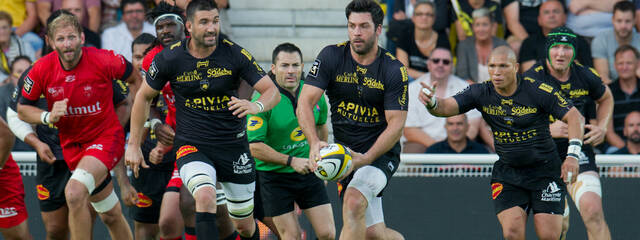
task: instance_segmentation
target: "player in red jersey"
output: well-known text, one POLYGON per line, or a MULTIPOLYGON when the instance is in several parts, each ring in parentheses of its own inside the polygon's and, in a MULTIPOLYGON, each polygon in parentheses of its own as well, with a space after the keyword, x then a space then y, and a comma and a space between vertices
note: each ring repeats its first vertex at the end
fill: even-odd
POLYGON ((19 168, 15 161, 11 157, 10 152, 14 142, 15 137, 11 132, 4 120, 0 119, 0 137, 0 153, 0 232, 3 238, 8 240, 19 239, 32 239, 29 230, 27 222, 27 212, 24 201, 24 190, 19 168))
POLYGON ((117 79, 124 79, 128 82, 134 82, 139 74, 131 74, 133 66, 121 56, 109 51, 83 47, 84 35, 76 17, 64 14, 51 21, 47 34, 50 44, 55 51, 40 59, 26 77, 18 109, 18 115, 25 122, 36 124, 53 124, 58 128, 65 161, 73 173, 65 189, 66 202, 69 208, 69 222, 72 239, 91 239, 91 231, 83 225, 90 220, 89 210, 85 205, 88 199, 109 230, 112 239, 132 239, 132 233, 122 213, 121 207, 110 180, 109 172, 122 157, 124 150, 124 131, 117 118, 112 100, 113 93, 112 82, 117 79), (45 96, 50 112, 43 111, 32 105, 41 95, 45 96))

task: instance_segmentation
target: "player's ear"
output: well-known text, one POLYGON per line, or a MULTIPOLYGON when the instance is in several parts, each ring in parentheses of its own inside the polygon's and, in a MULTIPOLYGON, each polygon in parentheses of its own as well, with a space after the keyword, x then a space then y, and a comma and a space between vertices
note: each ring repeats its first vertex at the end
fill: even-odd
POLYGON ((275 71, 276 65, 272 63, 271 66, 270 70, 271 68, 271 73, 272 71, 275 75, 275 71))
POLYGON ((516 73, 519 72, 520 65, 518 65, 520 64, 516 62, 514 66, 515 67, 515 71, 516 73))
POLYGON ((190 33, 192 32, 191 29, 192 24, 190 20, 187 20, 185 23, 185 27, 188 32, 190 33))
POLYGON ((382 24, 379 24, 376 28, 375 32, 377 36, 381 36, 380 35, 382 32, 382 24))
POLYGON ((80 33, 81 41, 81 45, 84 45, 85 43, 85 37, 84 32, 82 32, 80 33))

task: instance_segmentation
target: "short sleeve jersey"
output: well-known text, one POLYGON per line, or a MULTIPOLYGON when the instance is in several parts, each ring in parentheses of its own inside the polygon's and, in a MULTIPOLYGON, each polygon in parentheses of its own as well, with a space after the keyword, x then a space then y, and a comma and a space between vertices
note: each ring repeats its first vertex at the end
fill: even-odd
MULTIPOLYGON (((569 100, 586 119, 587 123, 595 111, 596 106, 593 102, 599 99, 604 95, 606 88, 595 69, 578 64, 572 64, 570 68, 570 77, 566 82, 562 82, 552 76, 542 64, 536 63, 531 69, 524 73, 525 78, 530 78, 542 81, 552 86, 556 89, 559 89, 565 99, 569 100)), ((559 138, 554 140, 558 149, 561 159, 566 158, 566 153, 568 145, 568 138, 559 138)), ((594 157, 593 149, 590 144, 585 144, 582 149, 587 155, 587 157, 594 157)), ((557 118, 550 117, 551 122, 555 121, 557 118)))
MULTIPOLYGON (((169 125, 174 129, 176 129, 176 123, 175 116, 176 112, 175 105, 175 97, 172 90, 169 82, 167 82, 161 91, 161 94, 167 107, 167 113, 165 117, 165 123, 169 125)), ((148 70, 155 56, 159 53, 165 48, 162 44, 157 45, 147 53, 143 59, 142 65, 141 67, 145 74, 148 70)))
MULTIPOLYGON (((276 151, 288 155, 307 159, 309 151, 309 146, 307 140, 300 127, 295 113, 297 105, 297 96, 302 85, 302 81, 300 87, 296 92, 296 97, 286 90, 280 87, 281 100, 273 109, 254 115, 247 115, 247 125, 249 142, 262 142, 272 148, 276 151)), ((328 109, 324 96, 322 96, 318 103, 314 107, 313 112, 316 126, 326 124, 328 109)), ((285 173, 291 173, 296 171, 288 166, 264 162, 256 158, 256 169, 260 171, 271 171, 285 173)), ((260 96, 258 95, 253 98, 255 100, 260 96)))
MULTIPOLYGON (((412 26, 405 35, 401 36, 398 40, 397 47, 403 50, 407 53, 409 62, 409 67, 417 70, 423 72, 429 72, 427 65, 427 60, 430 58, 422 52, 417 45, 415 41, 415 30, 412 26)), ((450 49, 450 44, 446 34, 438 33, 436 44, 435 48, 441 48, 450 49)))
POLYGON ((196 58, 191 55, 187 47, 189 39, 184 39, 166 48, 156 55, 147 73, 146 82, 156 90, 162 90, 168 81, 175 96, 176 116, 176 139, 197 144, 209 145, 219 143, 234 143, 246 141, 246 119, 234 116, 228 108, 228 104, 232 96, 237 97, 237 90, 242 78, 252 86, 263 77, 265 73, 249 52, 226 38, 220 39, 214 52, 208 57, 201 59, 196 58))
POLYGON ((309 71, 305 83, 325 90, 331 107, 331 117, 334 135, 336 142, 343 144, 359 152, 366 152, 373 144, 386 127, 385 110, 407 110, 408 96, 408 76, 406 68, 389 52, 380 48, 378 56, 373 63, 365 66, 357 63, 351 56, 349 42, 327 46, 319 54, 309 71))
POLYGON ((550 134, 549 125, 549 114, 561 119, 572 107, 570 102, 564 99, 561 93, 550 85, 530 78, 519 79, 517 90, 510 96, 503 96, 497 93, 492 83, 488 82, 472 85, 454 97, 458 104, 460 112, 466 112, 474 108, 479 110, 492 129, 496 151, 499 156, 499 161, 494 165, 493 178, 520 186, 529 186, 541 177, 559 177, 560 161, 553 141, 550 134), (519 174, 519 169, 532 169, 524 174, 519 174))
POLYGON ((94 140, 101 135, 123 130, 114 111, 113 96, 113 82, 118 79, 127 79, 132 70, 132 65, 121 56, 111 51, 97 49, 92 47, 81 47, 82 55, 78 64, 72 70, 66 70, 61 66, 57 52, 50 53, 35 63, 25 78, 20 103, 34 105, 43 95, 47 103, 47 109, 51 110, 54 102, 69 98, 68 107, 64 116, 55 125, 59 130, 59 134, 63 148, 69 143, 82 143, 94 140))
MULTIPOLYGON (((57 160, 64 160, 57 129, 53 124, 46 125, 42 124, 37 124, 35 130, 35 131, 39 139, 50 147, 57 160)), ((129 90, 125 83, 119 80, 113 82, 112 86, 114 94, 113 97, 113 103, 117 105, 127 99, 129 90)), ((31 69, 30 67, 23 73, 19 79, 17 87, 12 95, 12 101, 9 107, 13 110, 17 112, 17 103, 21 97, 20 93, 24 84, 24 80, 31 69)), ((34 105, 43 110, 47 110, 48 104, 43 94, 34 105)))

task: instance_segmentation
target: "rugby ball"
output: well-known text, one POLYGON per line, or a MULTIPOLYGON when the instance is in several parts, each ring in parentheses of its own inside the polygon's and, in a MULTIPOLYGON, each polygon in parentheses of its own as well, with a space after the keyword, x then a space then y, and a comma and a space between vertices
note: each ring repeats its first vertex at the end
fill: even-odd
POLYGON ((324 180, 333 181, 338 179, 344 176, 344 175, 351 166, 352 162, 352 156, 347 148, 340 144, 331 144, 326 147, 320 149, 319 154, 321 159, 317 162, 317 169, 313 172, 317 177, 324 180))

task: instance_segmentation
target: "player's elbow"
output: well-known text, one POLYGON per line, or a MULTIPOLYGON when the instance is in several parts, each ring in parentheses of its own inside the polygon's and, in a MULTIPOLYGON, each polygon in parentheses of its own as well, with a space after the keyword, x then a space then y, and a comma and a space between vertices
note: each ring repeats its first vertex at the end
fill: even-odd
POLYGON ((579 126, 584 126, 585 122, 585 119, 575 107, 574 107, 569 111, 567 121, 565 121, 569 124, 573 123, 577 123, 581 125, 579 126))

